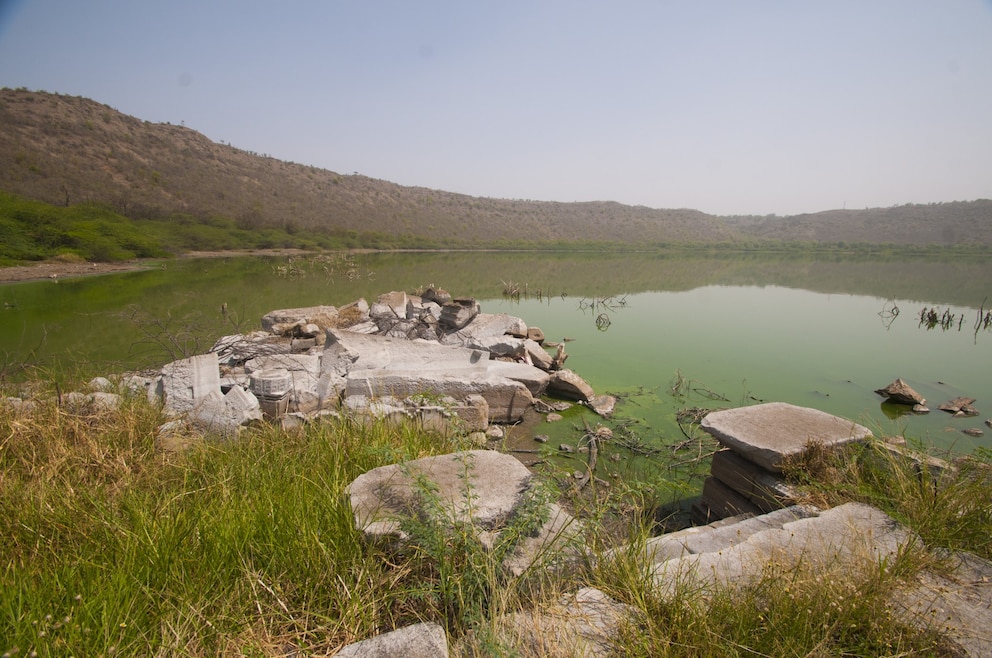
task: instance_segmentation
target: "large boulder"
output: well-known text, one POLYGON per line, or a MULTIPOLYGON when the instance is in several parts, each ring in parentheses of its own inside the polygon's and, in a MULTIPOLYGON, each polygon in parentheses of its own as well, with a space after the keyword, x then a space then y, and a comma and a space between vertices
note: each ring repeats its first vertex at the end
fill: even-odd
POLYGON ((566 369, 556 371, 551 375, 548 386, 548 393, 562 398, 586 402, 590 401, 595 397, 595 393, 591 386, 583 379, 573 371, 566 369))
POLYGON ((576 557, 579 525, 566 511, 544 499, 540 490, 534 487, 530 471, 515 457, 493 451, 477 450, 432 457, 377 468, 360 475, 347 488, 357 528, 370 538, 389 537, 405 542, 415 538, 409 531, 427 522, 435 532, 470 529, 480 551, 490 551, 500 543, 504 547, 502 568, 512 575, 521 575, 535 565, 554 566, 576 557))

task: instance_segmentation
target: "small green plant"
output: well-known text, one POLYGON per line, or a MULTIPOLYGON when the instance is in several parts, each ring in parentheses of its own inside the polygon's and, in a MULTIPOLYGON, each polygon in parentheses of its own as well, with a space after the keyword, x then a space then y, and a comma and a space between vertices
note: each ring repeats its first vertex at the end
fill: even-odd
POLYGON ((409 537, 409 546, 418 577, 417 594, 443 613, 447 629, 460 635, 504 611, 508 599, 516 599, 511 593, 521 583, 521 579, 510 576, 504 564, 525 537, 534 535, 548 519, 549 490, 540 486, 529 487, 513 514, 494 527, 484 529, 474 519, 478 495, 472 482, 474 466, 471 453, 463 453, 459 456, 462 466, 460 477, 463 484, 460 501, 445 500, 440 495, 436 484, 421 473, 406 473, 413 483, 416 502, 411 512, 401 523, 401 528, 409 537))

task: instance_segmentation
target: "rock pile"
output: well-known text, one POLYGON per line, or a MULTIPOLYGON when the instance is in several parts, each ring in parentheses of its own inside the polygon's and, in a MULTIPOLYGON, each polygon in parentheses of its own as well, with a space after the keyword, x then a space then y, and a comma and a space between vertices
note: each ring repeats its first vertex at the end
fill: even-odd
POLYGON ((807 454, 811 446, 818 449, 833 450, 856 441, 863 441, 872 436, 868 429, 845 419, 816 410, 783 403, 768 403, 709 413, 700 426, 719 441, 724 448, 713 455, 711 474, 704 482, 702 497, 692 507, 693 521, 702 524, 718 519, 744 514, 762 514, 783 508, 793 503, 792 492, 782 476, 784 465, 807 454))
POLYGON ((510 315, 483 313, 478 303, 470 299, 453 299, 444 290, 430 289, 420 296, 396 291, 383 294, 372 305, 362 298, 339 308, 327 305, 271 311, 261 319, 262 331, 221 337, 208 353, 172 362, 151 378, 128 377, 127 386, 146 389, 150 399, 161 402, 173 420, 162 429, 165 436, 189 426, 223 436, 235 436, 242 426, 264 417, 280 420, 287 429, 325 414, 344 414, 359 418, 411 418, 435 430, 456 427, 461 431, 485 432, 491 423, 517 423, 540 396, 548 395, 585 403, 603 416, 611 414, 616 400, 599 395, 576 373, 563 369, 563 349, 553 356, 543 347, 543 332, 510 315))

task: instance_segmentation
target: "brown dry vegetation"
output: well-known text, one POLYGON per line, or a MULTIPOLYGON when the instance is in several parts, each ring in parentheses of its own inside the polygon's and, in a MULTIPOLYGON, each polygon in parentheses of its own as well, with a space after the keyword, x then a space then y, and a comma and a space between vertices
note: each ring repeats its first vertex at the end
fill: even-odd
POLYGON ((415 237, 439 244, 608 242, 634 244, 729 243, 759 245, 769 241, 820 243, 889 243, 905 245, 992 245, 992 201, 917 205, 859 211, 836 211, 793 217, 720 218, 690 209, 654 209, 605 201, 568 203, 481 198, 417 187, 408 187, 359 175, 349 175, 280 160, 211 141, 202 134, 182 126, 146 122, 86 98, 3 88, 0 94, 0 190, 59 205, 99 202, 130 218, 204 222, 254 229, 275 227, 291 233, 302 231, 341 235, 362 232, 415 237))

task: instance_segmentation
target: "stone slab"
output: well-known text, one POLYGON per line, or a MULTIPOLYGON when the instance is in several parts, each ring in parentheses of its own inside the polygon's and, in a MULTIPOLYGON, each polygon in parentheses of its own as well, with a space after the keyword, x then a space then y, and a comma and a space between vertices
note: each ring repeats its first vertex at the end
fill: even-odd
POLYGON ((181 415, 189 412, 213 394, 221 395, 219 365, 216 353, 209 353, 175 361, 165 365, 161 371, 161 387, 165 412, 171 415, 181 415))
POLYGON ((704 526, 696 526, 651 538, 646 542, 644 557, 650 563, 657 564, 686 555, 720 551, 743 542, 753 535, 765 530, 781 528, 787 523, 803 518, 814 516, 819 512, 814 507, 792 506, 769 513, 753 516, 737 517, 736 522, 727 524, 723 521, 714 522, 704 526))
POLYGON ((724 448, 713 455, 710 472, 712 476, 739 493, 755 505, 763 512, 770 512, 795 503, 795 494, 779 474, 772 473, 745 459, 732 450, 724 448))
POLYGON ((745 541, 720 551, 694 554, 663 562, 654 569, 655 585, 664 596, 674 594, 678 585, 690 578, 700 584, 745 585, 763 576, 767 565, 774 564, 786 570, 802 564, 811 569, 835 568, 849 571, 859 566, 867 568, 895 558, 899 551, 915 540, 915 536, 882 511, 862 503, 848 503, 822 512, 816 516, 785 523, 782 527, 764 530, 747 537, 745 541))
POLYGON ((712 412, 703 419, 701 427, 725 446, 737 452, 754 463, 771 472, 781 472, 784 463, 791 458, 799 456, 811 442, 827 448, 835 448, 871 437, 869 429, 850 421, 818 410, 777 402, 712 412))
POLYGON ((283 324, 294 324, 300 322, 307 324, 315 324, 323 328, 331 327, 336 325, 338 310, 332 306, 321 305, 317 306, 275 310, 268 313, 262 317, 261 322, 263 329, 271 332, 276 325, 283 324))
POLYGON ((359 476, 347 488, 357 528, 371 536, 403 536, 400 522, 417 509, 421 493, 417 491, 416 478, 421 477, 436 485, 436 494, 450 513, 452 521, 470 522, 485 530, 495 530, 513 512, 530 486, 532 475, 522 463, 510 455, 484 450, 476 450, 414 460, 401 465, 388 465, 371 470, 359 476))
POLYGON ((952 642, 961 655, 978 658, 992 655, 992 570, 992 563, 974 555, 962 553, 955 553, 947 557, 947 573, 923 572, 911 583, 893 595, 891 604, 898 619, 911 626, 936 631, 952 642))
POLYGON ((389 370, 361 370, 349 372, 346 379, 345 396, 363 395, 372 399, 380 397, 404 398, 415 395, 447 396, 462 401, 471 395, 481 395, 489 405, 490 420, 494 422, 517 422, 534 402, 533 396, 525 384, 491 373, 485 365, 443 369, 389 370))
POLYGON ((449 655, 446 634, 443 627, 435 623, 420 623, 375 636, 371 638, 347 645, 335 654, 338 658, 445 658, 449 655))

